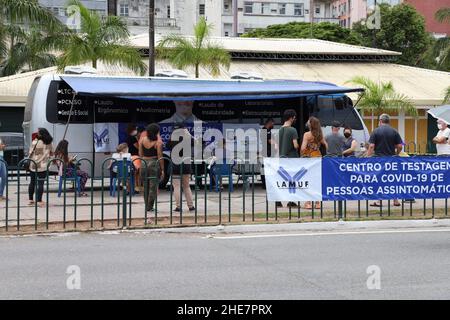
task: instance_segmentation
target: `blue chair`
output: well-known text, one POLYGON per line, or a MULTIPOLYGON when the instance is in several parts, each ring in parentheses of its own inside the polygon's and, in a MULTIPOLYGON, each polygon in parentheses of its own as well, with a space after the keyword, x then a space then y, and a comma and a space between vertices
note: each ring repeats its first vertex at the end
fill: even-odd
MULTIPOLYGON (((66 176, 65 180, 68 181, 74 182, 79 196, 81 195, 81 177, 77 176, 73 177, 74 176, 66 176)), ((60 175, 58 193, 58 197, 60 197, 62 192, 63 187, 64 177, 60 175)))
MULTIPOLYGON (((110 196, 115 198, 117 184, 118 180, 122 181, 124 173, 123 172, 124 166, 123 161, 125 160, 118 160, 113 163, 111 167, 112 172, 115 168, 117 173, 115 177, 111 177, 110 182, 110 196)), ((127 180, 130 179, 131 192, 134 196, 135 192, 134 187, 134 167, 131 160, 126 160, 126 170, 125 175, 126 173, 127 180)))
POLYGON ((229 189, 230 192, 233 192, 233 168, 235 164, 234 162, 231 164, 219 164, 215 163, 215 164, 211 166, 210 173, 210 192, 212 189, 213 184, 215 184, 215 191, 219 193, 220 183, 220 177, 228 177, 229 189))

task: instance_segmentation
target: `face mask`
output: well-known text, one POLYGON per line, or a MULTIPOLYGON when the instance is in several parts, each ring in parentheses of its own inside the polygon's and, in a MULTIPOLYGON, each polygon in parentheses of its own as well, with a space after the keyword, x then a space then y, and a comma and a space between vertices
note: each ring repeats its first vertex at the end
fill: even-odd
POLYGON ((137 130, 135 130, 131 132, 131 136, 136 136, 137 134, 137 130))
POLYGON ((344 134, 345 138, 349 138, 351 135, 351 134, 347 132, 345 133, 344 134))

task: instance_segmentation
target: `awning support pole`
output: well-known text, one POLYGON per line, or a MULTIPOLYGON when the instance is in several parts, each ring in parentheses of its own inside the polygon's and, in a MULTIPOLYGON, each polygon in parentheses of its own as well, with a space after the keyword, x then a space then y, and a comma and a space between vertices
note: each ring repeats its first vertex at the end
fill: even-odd
POLYGON ((73 93, 73 97, 71 102, 71 106, 68 119, 66 124, 65 131, 63 137, 62 141, 63 139, 64 141, 67 133, 68 127, 70 122, 73 109, 74 102, 76 94, 75 90, 73 93))

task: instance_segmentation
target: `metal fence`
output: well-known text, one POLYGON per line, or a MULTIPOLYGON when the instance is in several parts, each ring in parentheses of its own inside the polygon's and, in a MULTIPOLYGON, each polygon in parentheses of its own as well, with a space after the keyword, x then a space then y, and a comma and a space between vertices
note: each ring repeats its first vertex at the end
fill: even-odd
MULTIPOLYGON (((65 167, 58 176, 51 168, 57 164, 63 166, 62 159, 53 159, 48 163, 44 178, 40 179, 44 183, 43 206, 37 203, 27 204, 27 191, 31 175, 35 175, 35 180, 39 179, 36 172, 25 173, 24 168, 29 160, 25 159, 20 161, 14 174, 9 174, 6 182, 5 195, 8 201, 0 201, 0 233, 72 230, 95 230, 161 226, 212 225, 232 223, 274 223, 282 221, 326 221, 343 219, 428 218, 448 218, 448 199, 400 200, 400 206, 394 206, 392 201, 381 201, 381 207, 371 207, 369 201, 339 201, 321 202, 320 209, 306 209, 298 202, 296 207, 277 207, 274 202, 267 201, 266 193, 261 184, 258 166, 242 163, 222 165, 232 174, 224 174, 219 169, 216 184, 211 183, 211 173, 207 165, 192 165, 193 171, 191 175, 191 185, 195 210, 187 210, 180 182, 180 201, 182 205, 179 211, 175 211, 173 183, 174 179, 180 179, 183 168, 178 176, 171 175, 168 184, 157 193, 154 210, 150 211, 144 198, 148 193, 148 182, 153 181, 159 184, 159 176, 145 176, 143 194, 135 194, 131 188, 127 192, 127 185, 132 183, 129 163, 111 158, 103 160, 101 177, 93 178, 94 174, 93 163, 87 159, 77 160, 76 167, 86 163, 90 168, 90 178, 86 186, 87 196, 80 196, 76 169, 73 176, 66 176, 65 167), (121 166, 117 179, 108 178, 109 164, 121 166), (201 181, 201 187, 194 184, 201 181)), ((141 161, 143 169, 148 166, 147 160, 135 159, 141 161)), ((158 159, 169 161, 169 174, 172 166, 169 158, 158 159)), ((38 190, 37 182, 34 191, 35 197, 38 190)), ((6 161, 1 160, 7 168, 6 161)))

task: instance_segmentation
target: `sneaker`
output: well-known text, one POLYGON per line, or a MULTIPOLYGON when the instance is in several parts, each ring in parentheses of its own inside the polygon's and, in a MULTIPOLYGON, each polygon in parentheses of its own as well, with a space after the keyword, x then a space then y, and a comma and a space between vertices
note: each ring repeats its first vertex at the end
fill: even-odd
POLYGON ((189 208, 189 211, 195 211, 196 208, 193 206, 189 208))
POLYGON ((177 207, 173 210, 176 212, 180 212, 181 211, 179 207, 177 207))

